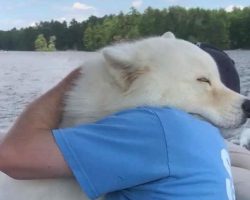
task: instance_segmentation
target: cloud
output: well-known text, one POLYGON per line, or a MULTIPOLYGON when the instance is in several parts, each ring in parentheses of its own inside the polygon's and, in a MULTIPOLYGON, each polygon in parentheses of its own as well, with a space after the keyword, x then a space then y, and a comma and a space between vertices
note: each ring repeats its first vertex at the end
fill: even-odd
POLYGON ((143 2, 142 0, 135 0, 132 2, 132 6, 135 8, 140 8, 142 6, 143 2))
POLYGON ((241 5, 230 5, 228 6, 224 9, 228 12, 232 12, 235 8, 239 9, 243 9, 245 7, 241 5))
POLYGON ((67 18, 66 17, 62 17, 58 19, 60 22, 67 21, 67 18))
POLYGON ((28 25, 31 27, 36 27, 37 23, 36 22, 32 22, 28 25))
POLYGON ((61 21, 59 22, 67 21, 65 22, 69 22, 73 19, 74 19, 79 22, 81 22, 88 19, 89 17, 93 15, 99 17, 103 16, 99 11, 98 9, 92 9, 94 10, 90 10, 83 12, 74 11, 72 10, 64 13, 64 15, 62 15, 56 18, 56 20, 61 21))
POLYGON ((73 18, 74 19, 79 22, 81 22, 88 19, 89 17, 93 15, 98 17, 101 15, 99 9, 98 9, 94 7, 93 6, 78 2, 76 2, 72 4, 67 6, 61 6, 60 9, 62 14, 54 18, 55 19, 61 22, 66 21, 66 22, 70 22, 73 18))
POLYGON ((77 2, 75 2, 72 6, 73 9, 76 10, 91 10, 95 9, 95 8, 89 5, 83 3, 77 2))

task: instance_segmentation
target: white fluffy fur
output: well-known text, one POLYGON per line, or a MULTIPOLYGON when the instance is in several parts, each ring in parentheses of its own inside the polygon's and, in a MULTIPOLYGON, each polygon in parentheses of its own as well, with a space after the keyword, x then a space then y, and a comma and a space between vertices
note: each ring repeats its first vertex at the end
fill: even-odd
MULTIPOLYGON (((62 127, 72 126, 78 124, 92 122, 116 111, 141 105, 164 106, 172 106, 200 116, 206 119, 217 126, 227 128, 236 127, 243 123, 245 120, 241 107, 245 97, 238 94, 230 90, 223 85, 220 80, 216 64, 212 58, 198 47, 186 41, 182 40, 176 39, 172 33, 168 33, 161 37, 154 37, 130 43, 121 44, 105 48, 96 53, 95 58, 87 61, 82 67, 82 75, 76 82, 76 86, 68 94, 66 100, 65 115, 62 123, 62 127), (204 82, 204 78, 210 79, 211 85, 204 82)), ((0 177, 0 200, 82 200, 87 199, 81 191, 74 180, 63 180, 17 181, 10 179, 2 174, 0 177)))
POLYGON ((244 129, 241 135, 240 140, 240 145, 244 147, 245 147, 250 150, 250 128, 245 128, 247 129, 244 129))

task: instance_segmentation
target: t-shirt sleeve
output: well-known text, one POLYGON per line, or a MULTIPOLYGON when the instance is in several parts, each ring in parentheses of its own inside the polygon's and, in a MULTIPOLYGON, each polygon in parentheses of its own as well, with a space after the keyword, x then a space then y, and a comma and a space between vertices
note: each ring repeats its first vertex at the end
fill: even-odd
POLYGON ((113 115, 95 123, 86 125, 79 126, 72 128, 53 130, 53 134, 57 144, 65 159, 75 176, 80 185, 90 198, 96 198, 107 193, 135 186, 166 177, 169 175, 166 143, 164 133, 160 122, 156 114, 150 111, 142 109, 138 110, 132 110, 113 115))

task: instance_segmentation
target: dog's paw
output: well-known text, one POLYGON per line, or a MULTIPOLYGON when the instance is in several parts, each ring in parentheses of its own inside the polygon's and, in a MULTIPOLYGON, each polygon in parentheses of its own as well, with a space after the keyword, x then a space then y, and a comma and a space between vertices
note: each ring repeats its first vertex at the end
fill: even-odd
POLYGON ((240 140, 240 145, 248 149, 249 151, 250 149, 250 128, 245 128, 247 129, 244 129, 241 135, 240 140))

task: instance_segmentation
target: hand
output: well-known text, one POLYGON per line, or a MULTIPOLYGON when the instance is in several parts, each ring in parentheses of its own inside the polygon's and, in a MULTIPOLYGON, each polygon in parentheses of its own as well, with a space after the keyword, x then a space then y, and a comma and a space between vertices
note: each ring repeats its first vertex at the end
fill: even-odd
POLYGON ((30 104, 26 109, 19 117, 0 145, 0 170, 13 177, 19 179, 50 178, 67 176, 71 175, 71 172, 67 166, 57 146, 54 141, 51 131, 59 126, 62 115, 63 99, 65 92, 69 90, 73 82, 80 74, 80 69, 77 69, 72 72, 57 85, 53 88, 30 104))

